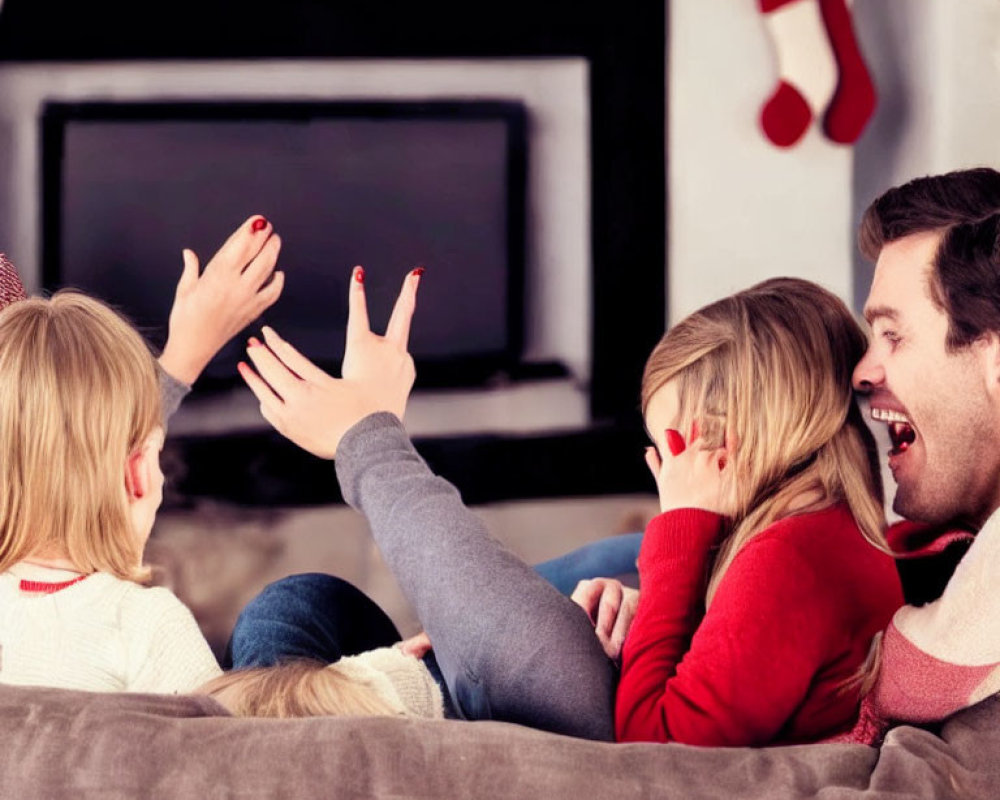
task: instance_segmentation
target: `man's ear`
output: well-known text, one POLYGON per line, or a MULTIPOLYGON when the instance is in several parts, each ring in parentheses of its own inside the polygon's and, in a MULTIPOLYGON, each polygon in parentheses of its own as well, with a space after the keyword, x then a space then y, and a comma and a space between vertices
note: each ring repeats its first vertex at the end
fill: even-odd
POLYGON ((991 332, 979 340, 978 345, 982 350, 987 388, 1000 404, 1000 334, 991 332))

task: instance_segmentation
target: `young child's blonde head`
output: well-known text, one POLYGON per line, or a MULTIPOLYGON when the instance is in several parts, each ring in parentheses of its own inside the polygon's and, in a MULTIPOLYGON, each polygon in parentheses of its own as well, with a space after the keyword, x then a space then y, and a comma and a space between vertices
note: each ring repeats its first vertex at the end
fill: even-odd
POLYGON ((77 292, 63 290, 48 299, 33 298, 17 302, 0 312, 0 571, 29 556, 66 558, 81 572, 104 571, 125 579, 144 580, 147 572, 141 566, 142 539, 133 532, 125 480, 127 459, 162 422, 156 362, 146 343, 128 321, 102 303, 77 292))
POLYGON ((214 697, 236 716, 289 718, 308 716, 399 716, 400 712, 379 695, 370 684, 341 672, 337 663, 329 664, 300 658, 269 667, 258 667, 229 671, 200 687, 198 693, 214 697))

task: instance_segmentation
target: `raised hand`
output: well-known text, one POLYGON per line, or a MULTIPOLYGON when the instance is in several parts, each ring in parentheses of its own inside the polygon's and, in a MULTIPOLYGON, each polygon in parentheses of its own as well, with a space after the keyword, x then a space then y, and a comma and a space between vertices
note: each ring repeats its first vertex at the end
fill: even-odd
POLYGON ((364 290, 364 270, 358 266, 352 271, 345 352, 341 379, 334 378, 321 370, 270 328, 263 328, 264 344, 252 338, 246 351, 257 372, 241 361, 239 372, 259 401, 262 415, 277 430, 300 447, 321 458, 333 459, 340 441, 346 431, 366 416, 379 411, 388 411, 402 419, 415 378, 414 362, 408 351, 408 338, 422 268, 411 271, 405 279, 384 336, 373 333, 370 328, 364 290))
POLYGON ((229 237, 199 275, 199 257, 188 248, 183 251, 184 268, 176 290, 174 303, 170 313, 168 339, 159 360, 163 369, 173 377, 187 384, 192 384, 219 350, 235 335, 256 319, 278 299, 283 288, 284 274, 274 270, 282 242, 268 221, 259 214, 249 218, 229 237))
POLYGON ((432 644, 428 634, 424 630, 400 642, 399 647, 405 654, 413 656, 417 658, 423 658, 432 648, 432 644))

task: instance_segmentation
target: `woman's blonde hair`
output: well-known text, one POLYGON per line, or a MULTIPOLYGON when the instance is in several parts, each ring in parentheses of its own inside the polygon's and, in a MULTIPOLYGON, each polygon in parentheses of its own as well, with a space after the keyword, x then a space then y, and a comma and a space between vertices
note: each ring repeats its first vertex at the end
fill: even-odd
POLYGON ((845 500, 867 541, 887 552, 883 499, 876 444, 853 398, 851 374, 866 348, 866 336, 841 299, 810 281, 780 277, 766 281, 694 312, 667 332, 648 358, 642 382, 642 407, 644 415, 651 398, 667 381, 676 380, 680 402, 679 418, 673 426, 686 433, 697 418, 703 447, 716 448, 728 443, 732 496, 737 504, 729 532, 722 543, 709 579, 706 596, 709 603, 734 556, 759 532, 783 517, 817 510, 845 500))
POLYGON ((395 709, 368 683, 339 671, 336 663, 328 664, 308 659, 298 659, 284 662, 274 666, 249 668, 229 671, 199 687, 198 693, 216 697, 236 716, 285 718, 309 716, 398 716, 402 713, 395 709))
POLYGON ((141 566, 142 547, 133 530, 125 487, 126 460, 162 422, 156 363, 146 343, 127 320, 99 301, 75 291, 62 290, 50 298, 32 298, 15 303, 0 312, 0 572, 28 556, 57 552, 82 572, 104 571, 127 580, 145 581, 149 572, 141 566))

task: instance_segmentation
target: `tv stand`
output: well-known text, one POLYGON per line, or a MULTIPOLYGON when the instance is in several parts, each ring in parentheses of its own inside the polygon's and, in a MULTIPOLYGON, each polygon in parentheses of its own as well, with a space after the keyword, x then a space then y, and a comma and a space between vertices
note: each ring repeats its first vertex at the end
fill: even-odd
MULTIPOLYGON (((643 459, 644 436, 639 425, 626 427, 608 423, 576 428, 563 427, 549 430, 454 432, 443 435, 413 435, 415 446, 433 470, 456 486, 467 504, 474 505, 517 499, 625 494, 652 491, 652 482, 643 459)), ((249 506, 283 507, 343 504, 333 462, 315 458, 269 428, 215 435, 170 435, 162 459, 167 480, 165 507, 186 508, 205 498, 249 506)))
MULTIPOLYGON (((578 430, 590 426, 587 387, 568 375, 563 366, 552 364, 529 365, 512 373, 498 376, 488 386, 444 388, 417 387, 411 395, 407 412, 407 427, 413 437, 426 437, 480 434, 531 433, 556 430, 578 430)), ((270 426, 261 416, 257 400, 243 383, 223 390, 192 392, 169 422, 169 437, 214 437, 270 431, 270 426)))

